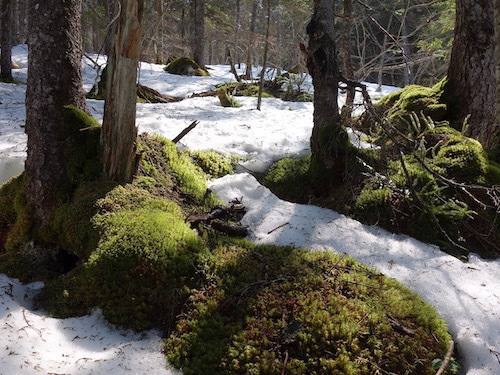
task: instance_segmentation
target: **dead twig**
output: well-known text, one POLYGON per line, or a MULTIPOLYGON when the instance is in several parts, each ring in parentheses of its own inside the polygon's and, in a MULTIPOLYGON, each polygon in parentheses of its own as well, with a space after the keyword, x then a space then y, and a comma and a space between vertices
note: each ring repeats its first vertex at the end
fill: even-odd
POLYGON ((195 120, 178 135, 171 141, 175 144, 177 143, 186 135, 192 130, 199 124, 199 121, 195 120))
POLYGON ((269 234, 270 234, 279 229, 287 225, 289 225, 289 222, 285 222, 287 223, 284 223, 273 229, 266 233, 269 234))
POLYGON ((442 375, 446 369, 453 353, 454 347, 454 341, 452 340, 450 340, 448 350, 444 359, 435 375, 442 375))
POLYGON ((27 311, 24 309, 23 308, 22 312, 24 320, 25 321, 27 325, 18 329, 18 331, 22 330, 26 332, 25 328, 31 328, 39 335, 43 342, 44 341, 45 341, 42 336, 41 330, 33 326, 28 320, 25 313, 27 311))

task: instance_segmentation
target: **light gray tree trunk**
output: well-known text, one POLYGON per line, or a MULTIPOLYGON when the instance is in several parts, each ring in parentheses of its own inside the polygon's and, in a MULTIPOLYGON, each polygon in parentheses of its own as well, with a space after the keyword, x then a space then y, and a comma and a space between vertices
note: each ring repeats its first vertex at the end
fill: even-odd
POLYGON ((144 0, 122 0, 120 14, 116 24, 111 50, 108 58, 107 77, 107 86, 102 135, 104 173, 107 178, 119 182, 130 182, 134 174, 137 131, 135 124, 137 89, 137 67, 140 55, 141 39, 141 22, 144 5, 144 0))

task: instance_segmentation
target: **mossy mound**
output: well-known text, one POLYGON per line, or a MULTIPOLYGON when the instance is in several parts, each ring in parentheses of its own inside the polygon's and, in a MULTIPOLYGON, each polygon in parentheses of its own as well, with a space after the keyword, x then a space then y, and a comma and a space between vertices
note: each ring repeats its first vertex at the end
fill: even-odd
POLYGON ((441 97, 443 93, 444 80, 431 87, 427 87, 416 85, 410 85, 401 90, 397 91, 386 96, 379 101, 378 105, 387 111, 387 116, 392 119, 396 119, 407 118, 409 114, 413 112, 418 113, 422 113, 426 116, 430 117, 435 121, 439 121, 443 119, 447 111, 447 107, 445 103, 441 102, 441 97))
MULTIPOLYGON (((336 373, 369 374, 378 372, 432 373, 432 360, 443 357, 450 338, 442 321, 431 307, 398 283, 344 256, 285 247, 259 246, 222 235, 202 225, 192 230, 187 217, 209 212, 221 204, 206 187, 207 176, 187 152, 178 151, 173 143, 161 137, 142 135, 139 139, 140 165, 133 183, 119 186, 99 179, 87 182, 80 179, 69 203, 60 208, 53 223, 51 242, 54 247, 75 258, 72 269, 52 269, 50 273, 25 267, 23 259, 36 253, 36 247, 17 246, 0 254, 0 272, 24 274, 24 279, 45 278, 46 285, 35 301, 57 317, 81 315, 98 306, 110 322, 132 329, 160 328, 166 334, 166 353, 170 361, 186 374, 279 374, 285 369, 293 373, 336 373)), ((22 177, 11 181, 0 189, 0 206, 10 207, 12 200, 22 198, 22 177)), ((0 226, 9 232, 20 218, 21 209, 9 209, 0 212, 0 226)), ((220 164, 216 160, 207 162, 211 169, 220 164)), ((19 243, 23 240, 21 226, 17 238, 19 243)))
POLYGON ((225 175, 234 173, 235 164, 239 157, 221 154, 214 151, 190 151, 189 154, 195 164, 199 166, 203 171, 205 173, 212 178, 219 178, 225 175))
POLYGON ((378 148, 358 150, 339 187, 330 182, 321 182, 331 189, 326 196, 316 194, 317 181, 312 174, 312 169, 307 170, 307 160, 284 159, 271 168, 263 183, 282 198, 302 203, 308 202, 335 209, 368 224, 376 224, 394 232, 408 234, 420 240, 438 245, 445 251, 462 259, 467 259, 469 251, 488 258, 500 257, 500 224, 497 219, 498 203, 498 186, 500 182, 500 170, 497 164, 488 160, 488 156, 478 141, 467 137, 444 121, 434 121, 431 117, 402 111, 395 117, 396 107, 392 107, 376 123, 372 123, 373 135, 372 140, 378 148))
POLYGON ((311 189, 309 173, 310 157, 304 157, 302 158, 285 158, 275 163, 270 169, 264 179, 263 183, 268 187, 276 194, 282 198, 292 202, 303 203, 307 202, 307 196, 311 193, 311 189))
MULTIPOLYGON (((259 92, 259 85, 254 83, 234 82, 227 82, 227 83, 215 85, 218 93, 220 89, 224 89, 230 94, 236 96, 240 96, 257 97, 259 92)), ((278 97, 273 94, 270 88, 271 83, 268 81, 266 81, 264 87, 262 95, 263 98, 273 98, 278 97)))
POLYGON ((164 69, 169 73, 178 75, 195 76, 210 76, 209 72, 205 69, 201 67, 192 59, 185 57, 180 57, 166 65, 164 69))
POLYGON ((203 268, 205 279, 200 288, 192 292, 187 309, 179 321, 175 331, 167 340, 166 351, 169 362, 182 369, 184 374, 278 374, 286 373, 330 374, 369 374, 378 373, 433 374, 432 359, 442 357, 450 338, 443 323, 433 309, 395 281, 363 266, 350 258, 326 252, 313 253, 304 249, 252 245, 246 242, 232 240, 218 243, 203 268))

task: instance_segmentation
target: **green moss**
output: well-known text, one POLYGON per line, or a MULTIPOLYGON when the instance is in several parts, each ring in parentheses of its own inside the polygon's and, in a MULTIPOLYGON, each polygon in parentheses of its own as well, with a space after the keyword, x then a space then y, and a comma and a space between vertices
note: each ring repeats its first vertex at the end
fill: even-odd
POLYGON ((212 178, 219 178, 224 176, 228 174, 234 174, 234 165, 238 158, 228 155, 220 154, 214 151, 190 151, 189 153, 194 163, 200 167, 206 174, 212 178))
POLYGON ((209 72, 201 67, 192 59, 185 57, 181 57, 166 65, 165 70, 169 73, 178 75, 199 76, 210 76, 209 72))
POLYGON ((185 192, 192 195, 198 202, 202 202, 205 197, 207 192, 206 185, 206 176, 201 169, 195 167, 187 153, 179 153, 176 148, 175 144, 166 140, 162 140, 163 146, 163 155, 168 161, 172 175, 181 189, 185 192))
POLYGON ((486 179, 489 185, 500 185, 500 164, 492 161, 491 160, 488 164, 487 169, 486 179))
POLYGON ((310 157, 304 157, 302 158, 286 158, 279 161, 273 165, 264 179, 263 183, 276 194, 286 200, 297 202, 306 202, 307 200, 308 191, 310 191, 309 173, 310 157))
POLYGON ((170 362, 187 374, 282 374, 284 362, 291 373, 323 374, 328 373, 363 374, 382 372, 417 374, 433 374, 432 359, 442 356, 450 339, 444 324, 432 308, 398 283, 357 263, 354 259, 324 252, 312 253, 306 250, 283 247, 259 246, 242 241, 234 241, 224 244, 220 242, 204 265, 207 277, 202 288, 192 292, 185 315, 179 320, 175 332, 166 340, 167 356, 170 362), (413 331, 411 335, 399 332, 393 320, 413 331))
POLYGON ((241 107, 241 104, 237 101, 228 93, 228 89, 226 85, 223 85, 216 89, 217 98, 218 97, 220 102, 223 107, 230 107, 237 108, 241 107))
POLYGON ((430 117, 435 121, 441 121, 447 113, 447 104, 441 101, 441 97, 443 92, 443 81, 432 87, 427 87, 416 85, 410 85, 399 91, 397 91, 386 96, 379 101, 378 105, 388 111, 387 115, 389 119, 393 119, 398 121, 408 119, 408 115, 413 112, 425 115, 430 117))
POLYGON ((117 185, 115 183, 106 181, 97 181, 95 182, 82 184, 77 188, 71 201, 60 207, 56 212, 52 225, 52 230, 55 237, 53 241, 68 252, 75 255, 82 260, 87 260, 90 254, 96 247, 99 238, 97 230, 93 224, 92 219, 97 212, 96 201, 102 198, 117 185))
POLYGON ((64 107, 63 116, 67 131, 66 137, 72 138, 72 145, 68 150, 64 150, 66 162, 66 170, 69 181, 72 185, 76 185, 82 182, 94 180, 99 177, 102 171, 102 165, 100 159, 100 141, 101 127, 96 119, 75 107, 70 105, 64 107))
POLYGON ((26 185, 25 173, 19 176, 11 179, 3 185, 0 191, 0 237, 2 240, 0 243, 0 250, 3 248, 8 252, 14 253, 20 250, 31 238, 32 220, 31 218, 32 214, 31 208, 28 204, 25 193, 26 185))
POLYGON ((390 188, 372 184, 366 184, 357 197, 353 207, 358 217, 362 217, 368 224, 378 224, 382 221, 391 220, 394 215, 392 211, 391 203, 393 192, 390 188))

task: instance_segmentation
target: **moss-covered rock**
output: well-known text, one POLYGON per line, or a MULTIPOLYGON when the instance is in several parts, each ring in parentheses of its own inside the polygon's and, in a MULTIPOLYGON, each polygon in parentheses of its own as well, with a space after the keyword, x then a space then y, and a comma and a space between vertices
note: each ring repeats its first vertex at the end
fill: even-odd
POLYGON ((169 361, 186 374, 281 374, 285 369, 291 373, 326 374, 369 374, 377 372, 419 374, 433 374, 432 359, 443 356, 450 338, 443 323, 433 309, 395 281, 363 266, 350 258, 324 252, 312 253, 306 250, 283 247, 258 246, 239 241, 232 241, 228 244, 219 243, 205 264, 206 279, 199 290, 193 290, 186 312, 179 321, 175 331, 167 340, 166 351, 169 361))
POLYGON ((197 76, 210 76, 209 72, 205 69, 201 67, 192 59, 185 57, 180 57, 166 65, 165 70, 169 73, 178 75, 197 76))

